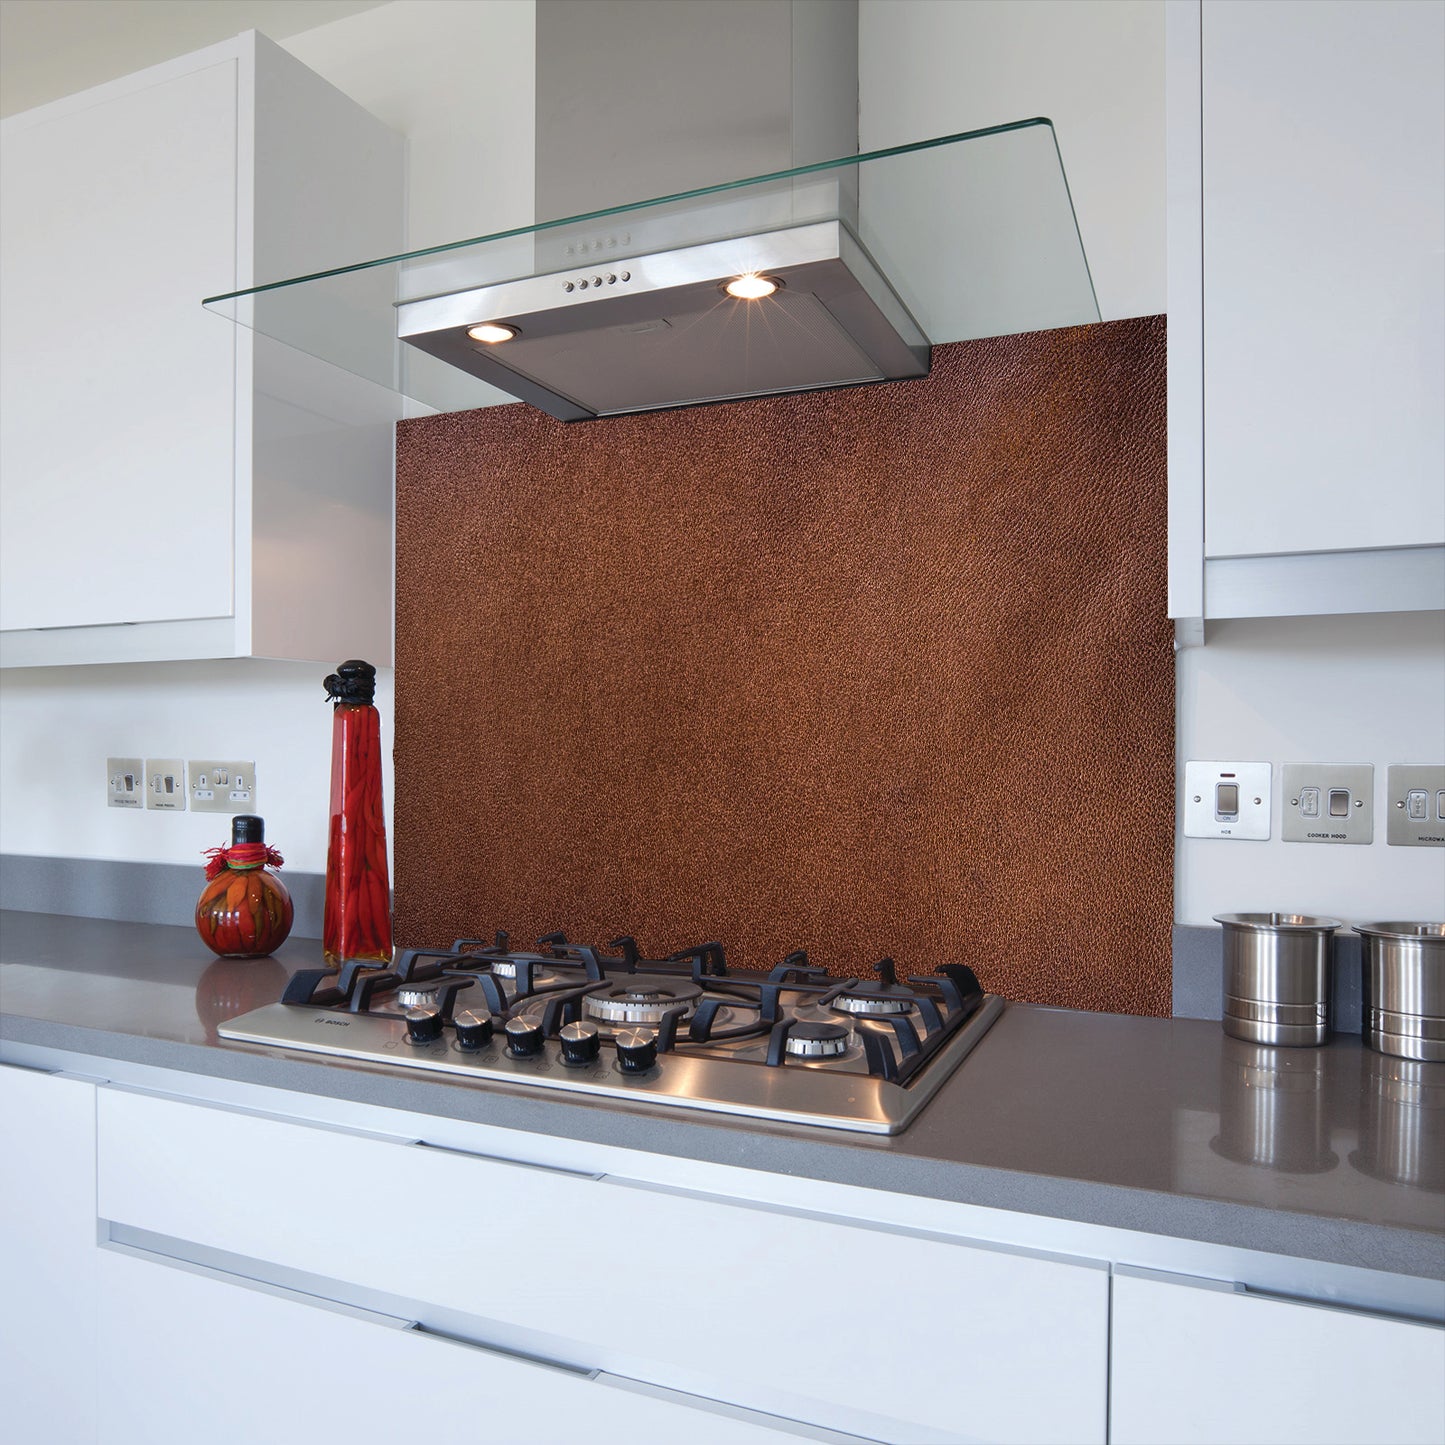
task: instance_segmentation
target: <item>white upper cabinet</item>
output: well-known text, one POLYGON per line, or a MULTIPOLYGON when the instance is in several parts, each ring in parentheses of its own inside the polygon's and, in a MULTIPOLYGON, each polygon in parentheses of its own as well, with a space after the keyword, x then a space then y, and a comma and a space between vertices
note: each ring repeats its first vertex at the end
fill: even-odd
POLYGON ((253 33, 4 121, 0 199, 0 658, 6 665, 262 655, 322 661, 346 654, 390 658, 392 397, 201 308, 202 297, 396 249, 402 242, 402 140, 271 42, 253 33))
POLYGON ((1445 5, 1438 0, 1343 0, 1339 3, 1286 4, 1265 0, 1174 0, 1169 34, 1170 242, 1171 611, 1177 616, 1217 617, 1445 606, 1445 70, 1445 5))

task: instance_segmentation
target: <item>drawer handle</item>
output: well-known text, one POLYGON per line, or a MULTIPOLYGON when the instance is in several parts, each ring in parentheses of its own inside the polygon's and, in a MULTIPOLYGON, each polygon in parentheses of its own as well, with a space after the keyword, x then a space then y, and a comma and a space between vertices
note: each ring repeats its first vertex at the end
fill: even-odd
POLYGON ((508 1168, 533 1171, 587 1181, 598 1181, 605 1177, 602 1173, 569 1168, 550 1164, 525 1161, 460 1149, 423 1140, 408 1141, 409 1146, 440 1154, 444 1154, 508 1168))
POLYGON ((409 1333, 475 1351, 485 1355, 561 1372, 583 1379, 597 1379, 601 1370, 527 1352, 508 1348, 435 1329, 415 1320, 405 1327, 409 1333))

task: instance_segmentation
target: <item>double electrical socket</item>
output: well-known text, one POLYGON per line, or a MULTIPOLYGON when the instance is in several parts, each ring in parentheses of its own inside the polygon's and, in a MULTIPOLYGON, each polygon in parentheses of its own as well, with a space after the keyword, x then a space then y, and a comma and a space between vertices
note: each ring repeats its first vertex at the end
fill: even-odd
POLYGON ((194 760, 189 763, 182 759, 107 758, 107 806, 162 811, 186 811, 188 804, 194 812, 245 813, 256 807, 256 784, 254 762, 246 760, 194 760))

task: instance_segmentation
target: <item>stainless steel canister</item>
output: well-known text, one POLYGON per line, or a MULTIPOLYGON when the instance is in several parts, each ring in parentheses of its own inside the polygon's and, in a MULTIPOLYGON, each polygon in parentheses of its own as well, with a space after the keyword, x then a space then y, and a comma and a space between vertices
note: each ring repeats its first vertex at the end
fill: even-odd
POLYGON ((1226 1033, 1245 1041, 1276 1046, 1318 1046, 1328 1041, 1330 1021, 1332 940, 1340 921, 1286 913, 1242 913, 1215 916, 1223 926, 1224 957, 1223 1026, 1226 1033))
POLYGON ((1382 1052, 1404 1058, 1429 1061, 1445 1061, 1445 922, 1384 922, 1355 925, 1363 943, 1363 1033, 1366 1044, 1382 1052))

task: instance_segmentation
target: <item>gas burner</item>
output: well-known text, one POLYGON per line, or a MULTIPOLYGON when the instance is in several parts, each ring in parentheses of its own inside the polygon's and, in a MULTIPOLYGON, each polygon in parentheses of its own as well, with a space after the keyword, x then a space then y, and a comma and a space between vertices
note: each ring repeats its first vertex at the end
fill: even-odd
POLYGON ((873 983, 854 978, 825 994, 821 1001, 830 1005, 834 1010, 858 1017, 889 1018, 905 1015, 916 1008, 917 996, 911 988, 898 982, 896 967, 892 959, 886 956, 874 966, 878 981, 873 983))
POLYGON ((436 982, 423 984, 407 984, 398 988, 395 997, 396 1004, 404 1010, 417 1008, 437 1006, 438 990, 436 982))
POLYGON ((831 1008, 854 1016, 875 1017, 887 1017, 905 1014, 914 1009, 916 1005, 913 997, 906 993, 886 993, 878 991, 842 993, 831 1000, 831 1008))
POLYGON ((500 955, 467 952, 457 966, 464 968, 479 967, 486 968, 496 977, 511 980, 517 977, 520 964, 529 963, 539 969, 555 969, 558 965, 557 959, 539 954, 523 953, 500 955))
POLYGON ((794 1025, 787 1036, 785 1046, 787 1054, 803 1058, 818 1058, 839 1056, 848 1052, 850 1031, 846 1026, 839 1024, 812 1022, 801 1022, 794 1025))
POLYGON ((691 1006, 702 994, 702 988, 689 980, 638 974, 605 984, 587 995, 583 1002, 584 1011, 591 1018, 607 1023, 656 1025, 661 1022, 668 1010, 685 1004, 691 1014, 691 1006))

